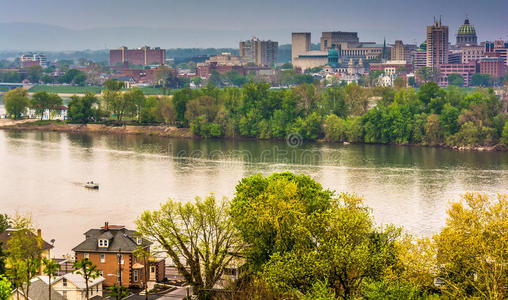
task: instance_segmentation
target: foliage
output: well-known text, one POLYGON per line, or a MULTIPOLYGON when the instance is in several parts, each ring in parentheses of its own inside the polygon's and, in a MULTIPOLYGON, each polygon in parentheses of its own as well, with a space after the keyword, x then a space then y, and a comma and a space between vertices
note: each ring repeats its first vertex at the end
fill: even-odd
POLYGON ((28 97, 28 93, 26 89, 20 88, 15 89, 11 90, 4 94, 2 100, 4 103, 7 114, 15 118, 19 118, 26 113, 26 110, 29 105, 30 101, 28 97))
POLYGON ((170 200, 161 205, 160 209, 155 211, 145 211, 136 221, 139 232, 145 237, 159 244, 162 250, 166 252, 176 266, 179 272, 184 278, 186 282, 192 286, 199 299, 209 299, 209 295, 204 291, 213 288, 224 273, 225 268, 230 265, 238 254, 240 244, 234 227, 228 216, 229 210, 229 204, 225 199, 218 202, 212 194, 204 199, 196 198, 194 202, 181 203, 170 200))
POLYGON ((94 94, 88 93, 81 97, 76 95, 72 96, 70 102, 68 106, 68 116, 70 120, 74 122, 86 124, 97 119, 98 115, 98 110, 94 107, 98 102, 97 98, 94 94))
POLYGON ((48 118, 50 118, 52 111, 57 111, 63 103, 61 98, 56 94, 52 93, 48 93, 44 91, 40 91, 33 94, 31 101, 31 107, 35 110, 36 114, 40 115, 42 121, 44 112, 48 109, 49 113, 48 118))
POLYGON ((445 227, 436 235, 435 240, 437 251, 437 263, 439 267, 439 277, 444 281, 442 292, 452 298, 469 298, 502 299, 508 296, 506 288, 508 281, 508 275, 506 262, 508 247, 508 239, 506 233, 508 226, 508 200, 507 195, 498 195, 497 200, 489 200, 488 195, 476 193, 467 193, 463 197, 461 202, 453 203, 448 210, 448 216, 445 227))
POLYGON ((86 299, 89 300, 89 282, 92 281, 100 276, 100 274, 98 270, 97 271, 97 266, 92 263, 88 258, 84 258, 83 260, 77 261, 74 262, 74 269, 76 270, 73 272, 82 276, 85 282, 85 291, 86 299))
POLYGON ((464 86, 464 79, 461 75, 456 73, 451 73, 453 74, 448 75, 447 80, 449 85, 461 87, 464 86))
POLYGON ((45 257, 42 258, 43 273, 47 275, 48 277, 48 299, 51 300, 52 296, 51 289, 52 284, 51 282, 52 278, 53 278, 58 275, 58 270, 59 270, 61 266, 57 262, 52 259, 49 259, 45 257))
POLYGON ((129 295, 129 289, 120 285, 116 284, 115 284, 112 286, 107 288, 111 291, 110 292, 109 296, 112 297, 117 300, 122 300, 128 297, 129 295))
POLYGON ((470 85, 472 86, 476 86, 485 87, 492 86, 495 80, 488 74, 484 74, 476 73, 472 75, 470 85))
POLYGON ((11 234, 6 246, 8 256, 7 259, 7 275, 14 285, 18 292, 21 290, 27 300, 31 284, 31 280, 36 276, 40 269, 41 262, 42 246, 41 242, 38 238, 32 223, 31 217, 16 215, 11 221, 12 228, 15 229, 11 234))
POLYGON ((503 144, 507 147, 508 147, 508 122, 506 122, 504 126, 504 128, 502 132, 502 140, 501 140, 503 144))
POLYGON ((6 300, 10 298, 11 296, 11 283, 8 279, 8 278, 2 275, 0 275, 0 300, 6 300))
POLYGON ((82 71, 75 69, 69 69, 61 76, 58 79, 59 82, 62 83, 81 85, 83 85, 86 79, 86 74, 82 71))
POLYGON ((34 65, 30 66, 25 69, 27 74, 27 78, 30 82, 34 83, 38 83, 42 75, 43 71, 41 66, 39 65, 34 65))

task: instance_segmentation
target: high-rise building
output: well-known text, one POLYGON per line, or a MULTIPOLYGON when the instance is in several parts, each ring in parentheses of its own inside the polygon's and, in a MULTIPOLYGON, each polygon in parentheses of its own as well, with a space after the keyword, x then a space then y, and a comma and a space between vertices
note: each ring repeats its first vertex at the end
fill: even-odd
POLYGON ((309 32, 305 32, 303 33, 292 33, 292 61, 299 57, 298 56, 310 51, 311 49, 311 33, 309 32))
POLYGON ((114 49, 110 50, 110 65, 114 66, 118 64, 122 64, 127 63, 135 65, 142 65, 144 66, 153 64, 157 64, 161 65, 164 64, 166 57, 166 50, 158 47, 151 49, 150 47, 146 46, 136 49, 129 49, 123 45, 120 49, 114 49))
POLYGON ((463 25, 460 26, 456 37, 456 47, 470 46, 474 46, 477 45, 477 37, 475 28, 472 24, 471 26, 468 16, 467 15, 463 25))
POLYGON ((413 69, 416 70, 427 65, 426 61, 427 63, 426 56, 427 58, 426 50, 419 48, 420 49, 416 49, 413 53, 413 69))
POLYGON ((337 31, 335 32, 322 32, 322 36, 320 42, 321 46, 321 51, 327 51, 331 49, 334 44, 337 48, 340 44, 343 48, 348 45, 344 44, 350 44, 349 47, 356 47, 360 43, 359 41, 358 32, 347 32, 337 31))
POLYGON ((394 45, 391 50, 391 60, 394 61, 394 60, 398 61, 405 60, 405 51, 403 43, 401 40, 396 40, 394 45))
POLYGON ((448 64, 448 50, 449 52, 448 37, 449 33, 448 26, 443 26, 440 20, 436 20, 432 26, 427 26, 427 39, 426 62, 426 66, 435 68, 442 64, 448 64))
POLYGON ((272 41, 271 40, 265 41, 260 40, 254 37, 250 40, 242 41, 239 44, 240 52, 240 56, 242 60, 248 63, 253 63, 259 66, 270 66, 277 63, 278 59, 278 42, 272 41))

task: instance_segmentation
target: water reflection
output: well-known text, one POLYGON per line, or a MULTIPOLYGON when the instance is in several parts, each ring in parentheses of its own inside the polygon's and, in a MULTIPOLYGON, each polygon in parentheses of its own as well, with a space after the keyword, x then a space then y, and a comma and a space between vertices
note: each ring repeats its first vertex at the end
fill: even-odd
POLYGON ((67 253, 80 240, 83 232, 106 221, 132 226, 134 220, 144 209, 153 209, 169 197, 184 201, 211 193, 232 198, 236 184, 242 177, 258 173, 266 175, 286 170, 308 174, 330 189, 363 195, 379 223, 394 223, 420 235, 435 232, 444 224, 447 202, 470 190, 508 193, 508 153, 457 152, 436 148, 369 145, 348 145, 305 143, 295 148, 283 142, 247 140, 210 140, 174 139, 149 136, 81 134, 72 133, 0 131, 0 196, 2 212, 13 213, 17 210, 30 211, 44 231, 57 240, 55 254, 67 253), (82 183, 92 179, 102 184, 98 193, 82 188, 82 183))

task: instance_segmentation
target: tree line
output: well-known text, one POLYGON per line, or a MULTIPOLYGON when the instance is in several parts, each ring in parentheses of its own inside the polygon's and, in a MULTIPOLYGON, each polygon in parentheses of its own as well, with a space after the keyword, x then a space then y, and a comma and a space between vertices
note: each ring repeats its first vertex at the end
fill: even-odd
MULTIPOLYGON (((246 137, 262 139, 281 139, 295 133, 305 140, 325 140, 331 142, 438 145, 455 146, 500 146, 508 144, 508 116, 506 112, 507 103, 502 102, 492 89, 478 89, 470 90, 457 87, 441 88, 433 82, 425 83, 419 89, 386 87, 364 88, 354 84, 324 88, 308 83, 285 89, 272 89, 269 84, 258 82, 246 82, 242 88, 234 87, 218 88, 210 84, 200 89, 185 88, 171 91, 171 96, 156 96, 146 97, 140 89, 134 87, 124 92, 122 83, 114 80, 109 80, 105 82, 102 97, 91 94, 83 96, 73 96, 69 106, 68 117, 71 122, 85 123, 112 120, 122 123, 129 122, 143 124, 170 124, 189 128, 195 135, 203 137, 246 137)), ((4 96, 7 112, 18 117, 30 102, 21 88, 7 92, 4 96), (10 109, 17 102, 22 109, 10 109)))

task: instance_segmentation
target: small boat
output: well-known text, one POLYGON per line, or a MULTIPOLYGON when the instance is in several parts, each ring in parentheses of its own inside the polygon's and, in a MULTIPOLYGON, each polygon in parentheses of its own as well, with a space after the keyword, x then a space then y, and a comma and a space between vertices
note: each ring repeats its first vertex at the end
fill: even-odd
POLYGON ((98 184, 93 182, 94 181, 89 181, 91 182, 88 182, 85 184, 84 185, 85 188, 92 189, 99 189, 99 185, 98 184))

